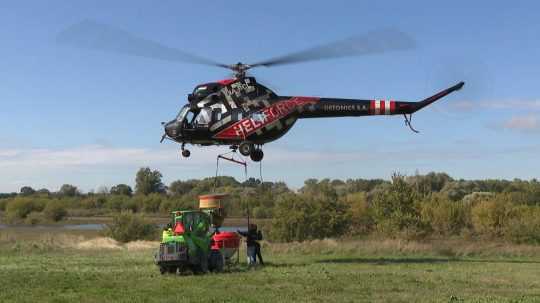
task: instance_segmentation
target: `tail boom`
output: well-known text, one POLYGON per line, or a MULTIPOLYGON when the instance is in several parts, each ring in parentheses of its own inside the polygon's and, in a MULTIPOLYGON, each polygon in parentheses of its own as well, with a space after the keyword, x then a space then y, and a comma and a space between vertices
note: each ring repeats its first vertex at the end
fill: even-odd
POLYGON ((319 98, 318 101, 307 107, 300 107, 298 117, 303 118, 341 117, 352 116, 385 115, 396 115, 411 114, 429 105, 453 92, 462 88, 465 82, 461 82, 453 86, 421 101, 417 102, 386 100, 369 100, 351 99, 329 98, 319 98))

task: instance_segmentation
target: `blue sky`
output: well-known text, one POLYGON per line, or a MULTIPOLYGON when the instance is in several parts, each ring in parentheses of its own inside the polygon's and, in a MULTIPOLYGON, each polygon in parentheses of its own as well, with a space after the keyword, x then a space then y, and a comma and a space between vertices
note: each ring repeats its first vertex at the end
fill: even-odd
MULTIPOLYGON (((381 28, 395 27, 414 37, 418 45, 415 50, 354 58, 349 58, 254 70, 257 79, 282 95, 294 95, 419 100, 464 79, 467 83, 463 90, 416 114, 412 121, 421 134, 415 134, 406 129, 401 116, 302 120, 282 139, 265 146, 263 177, 268 180, 280 180, 298 188, 306 178, 388 178, 395 170, 406 174, 445 171, 457 178, 535 178, 540 168, 540 101, 538 97, 540 26, 536 16, 540 5, 533 1, 492 1, 488 4, 468 1, 376 1, 213 1, 1 1, 0 9, 0 192, 17 191, 24 185, 57 189, 64 183, 73 183, 86 191, 119 183, 133 184, 135 170, 144 165, 162 171, 165 181, 212 176, 215 172, 215 155, 227 148, 191 148, 192 158, 183 160, 178 154, 179 145, 158 143, 162 130, 160 123, 173 117, 195 85, 227 77, 227 71, 205 66, 182 64, 69 48, 55 43, 55 36, 64 29, 87 18, 129 31, 133 34, 226 63, 251 62, 381 28)), ((240 168, 226 165, 220 173, 243 179, 240 168)), ((258 166, 250 165, 250 176, 258 177, 258 166)))

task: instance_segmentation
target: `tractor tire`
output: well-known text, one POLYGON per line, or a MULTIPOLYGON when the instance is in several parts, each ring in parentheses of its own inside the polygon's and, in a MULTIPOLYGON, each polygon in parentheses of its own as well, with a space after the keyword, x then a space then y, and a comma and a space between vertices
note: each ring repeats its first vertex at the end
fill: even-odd
POLYGON ((208 272, 209 268, 208 256, 207 256, 201 252, 199 252, 197 257, 197 261, 196 263, 192 265, 192 270, 194 274, 204 274, 208 272))
POLYGON ((224 267, 224 261, 223 256, 219 250, 212 250, 210 254, 209 260, 210 270, 213 272, 222 272, 224 267))
POLYGON ((239 152, 244 156, 249 156, 254 149, 254 147, 253 143, 245 141, 241 143, 240 144, 238 148, 239 152))
POLYGON ((159 267, 160 273, 161 274, 163 275, 168 271, 166 267, 162 266, 159 267))
POLYGON ((169 267, 168 268, 168 273, 171 274, 176 274, 177 272, 177 267, 173 266, 169 267))

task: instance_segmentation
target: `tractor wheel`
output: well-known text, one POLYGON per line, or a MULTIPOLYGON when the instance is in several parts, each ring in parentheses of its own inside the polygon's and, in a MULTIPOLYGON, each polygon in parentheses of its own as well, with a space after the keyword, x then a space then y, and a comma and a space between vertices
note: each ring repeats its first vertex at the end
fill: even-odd
POLYGON ((201 252, 199 252, 198 255, 197 259, 197 263, 196 263, 192 265, 192 270, 194 273, 195 274, 203 274, 208 272, 209 267, 208 256, 207 256, 201 252))
POLYGON ((238 148, 239 152, 244 156, 249 156, 254 149, 254 147, 253 143, 245 141, 241 143, 240 144, 238 148))
POLYGON ((168 271, 166 267, 162 266, 159 267, 160 273, 161 275, 162 273, 162 275, 166 273, 168 271))
POLYGON ((209 260, 210 270, 213 272, 222 272, 224 267, 224 263, 223 256, 219 250, 212 250, 210 254, 209 260))
POLYGON ((168 268, 168 273, 171 274, 176 274, 177 270, 177 267, 173 266, 172 266, 168 268))
POLYGON ((263 151, 260 149, 254 149, 250 154, 250 156, 251 160, 255 162, 259 162, 263 159, 264 155, 263 151))

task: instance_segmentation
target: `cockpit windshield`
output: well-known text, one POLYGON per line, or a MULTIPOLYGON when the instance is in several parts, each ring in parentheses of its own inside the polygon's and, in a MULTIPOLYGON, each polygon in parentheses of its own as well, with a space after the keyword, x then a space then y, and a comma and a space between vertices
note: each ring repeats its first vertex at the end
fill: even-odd
POLYGON ((194 110, 193 111, 189 105, 185 105, 180 111, 176 118, 177 121, 182 123, 186 127, 193 127, 198 126, 196 127, 207 126, 212 120, 212 112, 211 108, 207 107, 202 108, 194 110))
POLYGON ((182 108, 177 116, 176 120, 180 122, 184 120, 189 110, 189 105, 186 105, 183 107, 182 108))

